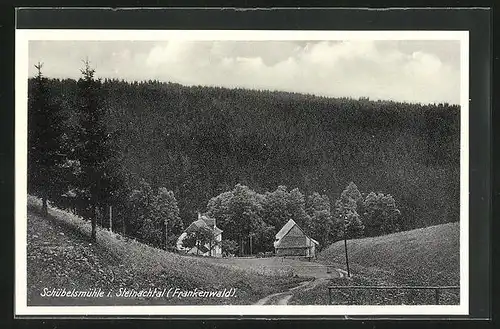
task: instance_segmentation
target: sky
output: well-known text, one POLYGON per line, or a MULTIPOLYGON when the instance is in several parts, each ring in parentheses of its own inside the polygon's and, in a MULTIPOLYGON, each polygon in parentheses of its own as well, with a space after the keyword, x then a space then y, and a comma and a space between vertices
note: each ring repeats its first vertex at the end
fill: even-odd
POLYGON ((326 41, 218 41, 162 40, 158 41, 29 41, 29 75, 35 75, 35 64, 42 61, 44 76, 59 78, 79 78, 82 61, 87 58, 95 69, 97 77, 130 80, 143 80, 156 79, 190 85, 201 85, 289 91, 334 97, 350 97, 425 103, 460 103, 460 41, 364 40, 326 41))

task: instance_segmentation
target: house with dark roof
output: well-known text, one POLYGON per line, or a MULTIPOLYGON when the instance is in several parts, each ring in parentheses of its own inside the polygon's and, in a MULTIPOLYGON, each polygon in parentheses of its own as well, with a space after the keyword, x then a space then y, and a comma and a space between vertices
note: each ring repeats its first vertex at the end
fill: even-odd
POLYGON ((274 245, 276 256, 290 256, 312 258, 316 258, 316 247, 320 245, 318 242, 310 237, 300 228, 296 222, 290 219, 275 236, 275 240, 274 245))
POLYGON ((205 215, 198 214, 198 219, 190 224, 179 237, 177 241, 176 246, 179 251, 183 251, 190 254, 194 254, 203 256, 222 257, 221 240, 222 242, 222 230, 216 226, 216 220, 205 215), (212 245, 208 243, 190 248, 183 247, 183 241, 190 233, 194 233, 202 228, 207 228, 211 230, 214 235, 217 242, 216 244, 212 245))

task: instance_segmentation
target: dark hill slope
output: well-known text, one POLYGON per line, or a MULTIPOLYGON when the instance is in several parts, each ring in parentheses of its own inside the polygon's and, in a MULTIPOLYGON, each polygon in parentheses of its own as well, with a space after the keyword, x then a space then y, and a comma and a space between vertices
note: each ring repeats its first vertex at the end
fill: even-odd
MULTIPOLYGON (((106 122, 128 183, 132 185, 141 177, 156 186, 163 186, 173 190, 178 200, 182 217, 187 225, 195 218, 197 210, 202 211, 210 198, 233 188, 236 183, 242 183, 259 192, 275 190, 278 185, 297 187, 308 195, 314 191, 328 195, 333 202, 349 182, 354 181, 362 192, 379 191, 393 195, 403 215, 403 230, 459 220, 459 164, 460 106, 443 104, 427 105, 342 98, 337 99, 292 93, 209 87, 190 87, 154 81, 129 83, 115 80, 104 80, 102 92, 107 113, 106 122)), ((76 140, 70 135, 77 130, 70 126, 77 124, 76 101, 76 81, 68 79, 50 81, 53 95, 63 108, 69 119, 69 141, 76 140)))

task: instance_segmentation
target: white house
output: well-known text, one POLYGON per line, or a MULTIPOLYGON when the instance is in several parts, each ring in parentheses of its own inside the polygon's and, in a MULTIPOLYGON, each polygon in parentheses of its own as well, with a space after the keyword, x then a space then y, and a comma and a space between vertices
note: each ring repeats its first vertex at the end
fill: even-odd
POLYGON ((223 231, 216 226, 216 220, 205 215, 198 214, 198 219, 189 225, 189 226, 179 237, 176 245, 178 250, 186 252, 190 254, 202 255, 203 256, 222 257, 221 240, 222 242, 222 233, 223 231), (209 228, 213 233, 217 242, 213 247, 208 243, 199 247, 199 250, 196 246, 192 248, 187 248, 183 246, 183 241, 189 233, 195 232, 203 227, 204 228, 209 228))

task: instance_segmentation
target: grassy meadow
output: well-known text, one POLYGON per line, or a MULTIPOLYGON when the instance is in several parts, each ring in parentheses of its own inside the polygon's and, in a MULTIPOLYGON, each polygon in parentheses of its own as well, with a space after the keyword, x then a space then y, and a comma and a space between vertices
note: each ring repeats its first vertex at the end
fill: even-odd
MULTIPOLYGON (((324 284, 315 288, 317 293, 299 293, 292 298, 291 304, 328 304, 328 285, 374 285, 423 286, 448 286, 460 284, 459 223, 448 223, 414 230, 376 237, 348 240, 348 254, 351 273, 352 277, 335 278, 324 284)), ((423 291, 391 290, 386 291, 374 290, 340 290, 333 292, 333 304, 355 304, 359 305, 382 304, 398 305, 407 304, 435 304, 434 290, 423 291)), ((344 241, 339 241, 322 251, 318 257, 318 262, 340 269, 346 270, 345 260, 344 241)), ((447 290, 440 293, 440 304, 459 304, 459 290, 447 290)))

